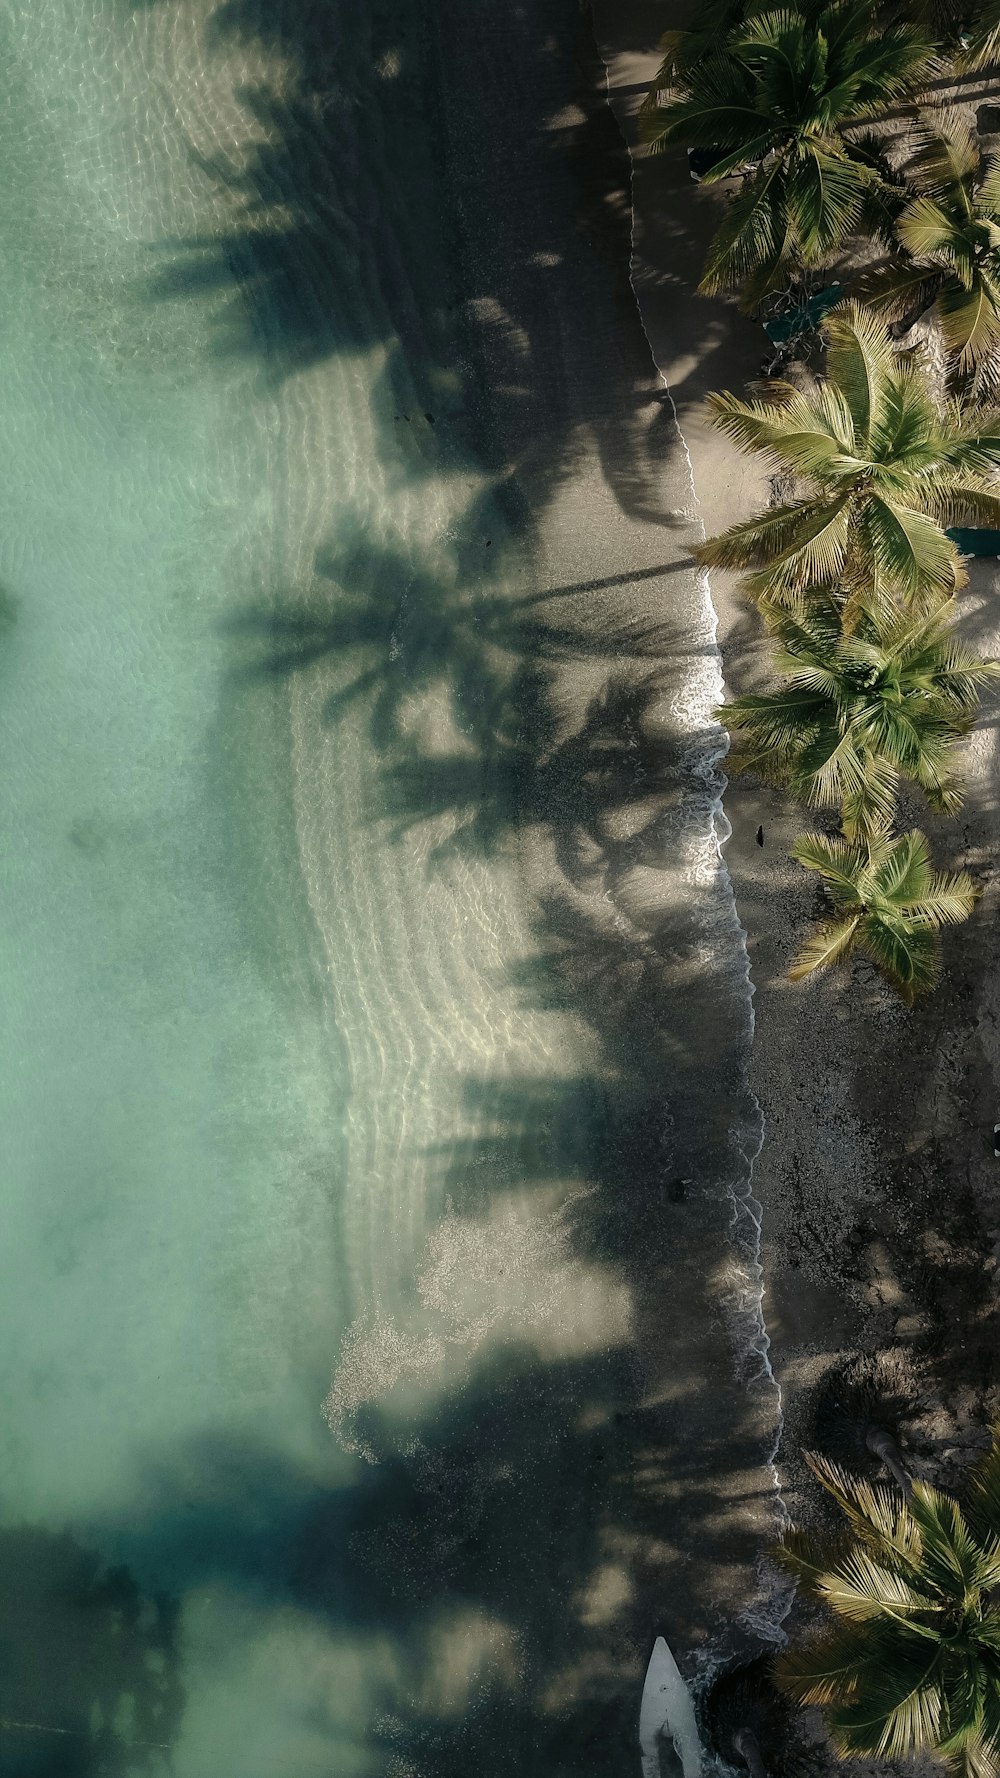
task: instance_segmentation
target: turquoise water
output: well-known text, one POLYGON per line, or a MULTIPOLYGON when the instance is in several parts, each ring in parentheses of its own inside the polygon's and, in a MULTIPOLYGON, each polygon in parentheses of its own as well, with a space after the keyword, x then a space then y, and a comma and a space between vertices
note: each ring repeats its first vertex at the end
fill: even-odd
POLYGON ((733 1353, 756 1376, 753 1243, 739 1221, 757 1115, 744 1083, 750 1016, 745 961, 712 826, 720 738, 706 716, 719 691, 709 608, 687 564, 692 494, 630 300, 622 190, 602 189, 607 114, 572 108, 581 15, 569 0, 496 22, 488 6, 352 5, 13 0, 1 17, 0 470, 4 780, 2 1085, 5 1144, 0 1336, 5 1432, 0 1488, 0 1772, 33 1775, 161 1770, 195 1778, 616 1769, 634 1746, 635 1703, 653 1630, 710 1640, 758 1549, 774 1404, 746 1392, 733 1353))

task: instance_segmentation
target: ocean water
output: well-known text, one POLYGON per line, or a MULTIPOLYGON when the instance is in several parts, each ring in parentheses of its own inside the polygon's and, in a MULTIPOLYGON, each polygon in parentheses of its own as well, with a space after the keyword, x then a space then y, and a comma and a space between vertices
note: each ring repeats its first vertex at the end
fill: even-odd
POLYGON ((640 329, 628 280, 627 166, 605 105, 586 17, 571 0, 513 9, 402 0, 10 0, 0 15, 0 388, 3 793, 2 1054, 0 1773, 172 1772, 181 1778, 616 1770, 637 1753, 638 1693, 654 1632, 691 1661, 738 1642, 775 1508, 769 1466, 777 1412, 761 1330, 750 1168, 760 1125, 745 1079, 751 1020, 746 958, 720 856, 718 670, 710 603, 686 556, 699 524, 683 448, 640 329))

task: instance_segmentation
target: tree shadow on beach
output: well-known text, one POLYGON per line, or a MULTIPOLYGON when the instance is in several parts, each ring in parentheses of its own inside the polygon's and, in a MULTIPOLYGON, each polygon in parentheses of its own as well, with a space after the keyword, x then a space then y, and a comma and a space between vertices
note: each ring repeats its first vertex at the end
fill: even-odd
MULTIPOLYGON (((425 559, 346 513, 306 588, 278 588, 230 625, 233 695, 249 700, 289 678, 321 728, 372 743, 371 784, 363 818, 402 848, 426 843, 434 870, 533 849, 526 954, 501 967, 510 1005, 573 1022, 572 1058, 459 1076, 464 1130, 411 1157, 439 1189, 462 1284, 498 1294, 478 1320, 445 1303, 430 1319, 441 1371, 409 1375, 405 1304, 386 1336, 402 1373, 380 1379, 375 1328, 360 1328, 338 1431, 368 1459, 351 1487, 302 1497, 298 1478, 275 1467, 268 1538, 286 1566, 272 1584, 338 1630, 389 1638, 405 1678, 376 1712, 375 1747, 389 1770, 438 1775, 615 1772, 635 1754, 638 1697, 653 1635, 757 1644, 752 1629, 725 1623, 756 1590, 755 1563, 773 1528, 772 1450, 777 1405, 756 1336, 756 1227, 739 1194, 759 1127, 746 1082, 747 988, 732 911, 721 891, 711 821, 722 733, 675 708, 675 692, 713 657, 711 636, 667 602, 696 529, 689 514, 663 512, 661 483, 678 443, 631 300, 624 151, 606 107, 589 96, 574 114, 565 50, 582 17, 568 0, 511 15, 497 35, 484 7, 453 8, 396 36, 375 8, 339 71, 338 12, 320 43, 314 8, 225 6, 215 18, 219 44, 254 33, 289 59, 295 102, 259 94, 250 102, 270 135, 249 165, 205 167, 249 207, 251 222, 222 247, 184 247, 180 275, 236 276, 253 315, 232 343, 279 378, 348 349, 388 345, 388 363, 374 397, 379 418, 427 451, 428 471, 487 469, 491 486, 454 524, 445 556, 425 559), (585 452, 597 455, 617 513, 656 527, 665 547, 626 556, 627 565, 520 590, 518 540, 549 507, 585 452), (566 1312, 540 1323, 545 1294, 506 1262, 522 1235, 549 1243, 568 1284, 566 1312), (263 223, 255 207, 294 186, 300 134, 344 176, 263 223), (574 1331, 576 1282, 622 1302, 619 1332, 574 1331), (474 1639, 487 1626, 463 1690, 439 1636, 474 1639), (321 240, 358 255, 342 277, 322 270, 321 240), (479 1244, 487 1277, 462 1268, 463 1241, 479 1244), (567 701, 567 671, 590 688, 567 701), (414 713, 435 706, 432 737, 414 713), (405 153, 417 166, 386 179, 405 153)), ((595 92, 592 43, 582 88, 595 92)), ((414 1282, 414 1327, 426 1309, 414 1282)))
POLYGON ((460 474, 470 466, 528 491, 532 510, 541 512, 587 451, 596 451, 614 500, 628 516, 670 528, 661 493, 664 474, 679 449, 672 409, 651 363, 629 280, 631 218, 628 153, 605 99, 588 17, 570 0, 516 13, 495 33, 485 6, 448 8, 430 20, 423 7, 325 7, 288 0, 266 7, 241 2, 219 6, 208 21, 206 55, 219 58, 248 43, 275 55, 282 69, 281 84, 240 88, 237 96, 247 125, 243 147, 189 154, 225 218, 220 231, 160 243, 150 289, 155 300, 190 298, 216 304, 216 352, 254 364, 271 383, 378 344, 387 360, 372 408, 383 430, 434 427, 434 451, 407 450, 408 473, 460 474), (572 288, 576 339, 567 352, 564 309, 572 288))

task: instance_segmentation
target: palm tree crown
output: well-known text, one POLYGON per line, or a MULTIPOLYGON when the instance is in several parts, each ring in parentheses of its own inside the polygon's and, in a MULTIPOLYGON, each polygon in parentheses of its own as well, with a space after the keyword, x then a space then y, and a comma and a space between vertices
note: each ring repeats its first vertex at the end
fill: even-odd
POLYGON ((944 612, 918 618, 904 613, 863 614, 855 632, 844 634, 841 603, 831 600, 800 612, 777 612, 772 627, 783 652, 775 663, 787 680, 779 690, 737 698, 718 712, 721 720, 739 732, 734 764, 788 787, 815 808, 839 805, 846 837, 873 836, 892 819, 897 779, 902 774, 918 783, 934 807, 953 812, 962 799, 950 766, 956 739, 970 728, 977 710, 979 686, 1000 674, 1000 667, 977 659, 953 641, 944 612))
POLYGON ((792 856, 806 868, 820 873, 834 916, 804 945, 789 974, 797 981, 862 949, 909 1004, 936 985, 941 970, 939 928, 964 921, 972 911, 978 892, 967 873, 948 875, 932 872, 926 838, 917 830, 893 838, 884 833, 864 842, 814 833, 801 836, 792 848, 792 856))
POLYGON ((849 1523, 849 1535, 818 1539, 795 1531, 787 1532, 780 1557, 809 1595, 835 1613, 834 1626, 780 1656, 775 1673, 780 1686, 800 1703, 820 1705, 839 1751, 846 1755, 900 1759, 929 1750, 971 1778, 993 1778, 1000 1767, 1000 1611, 991 1596, 1000 1583, 1000 1441, 995 1433, 991 1451, 973 1472, 965 1512, 949 1497, 919 1480, 905 1500, 891 1488, 854 1479, 818 1457, 806 1459, 849 1523))
POLYGON ((858 283, 865 302, 881 314, 899 319, 917 316, 934 301, 946 344, 955 359, 959 374, 980 395, 998 385, 997 354, 1000 343, 1000 156, 983 158, 971 126, 957 114, 947 113, 932 127, 922 126, 920 145, 909 174, 918 194, 903 208, 894 227, 908 258, 876 271, 858 283))
POLYGON ((808 494, 736 526, 701 545, 695 553, 708 564, 751 571, 746 590, 761 598, 786 602, 810 585, 830 585, 847 577, 870 602, 902 600, 928 604, 950 595, 964 581, 958 557, 942 526, 961 522, 1000 525, 1000 503, 992 480, 1000 459, 1000 414, 938 406, 914 363, 896 356, 879 319, 853 302, 828 320, 827 378, 805 393, 788 383, 775 384, 767 399, 744 401, 727 392, 709 396, 715 424, 745 452, 761 454, 812 486, 808 494))
POLYGON ((701 287, 706 292, 737 286, 750 295, 768 288, 778 267, 790 262, 817 264, 855 228, 877 179, 870 166, 850 154, 840 131, 870 119, 888 105, 914 97, 929 66, 929 45, 908 24, 889 24, 877 29, 869 0, 829 0, 796 8, 746 7, 744 20, 710 43, 698 32, 699 55, 669 50, 664 69, 677 83, 670 100, 646 107, 644 136, 654 152, 674 143, 722 149, 721 159, 706 177, 715 180, 750 163, 757 169, 746 181, 712 245, 701 287))

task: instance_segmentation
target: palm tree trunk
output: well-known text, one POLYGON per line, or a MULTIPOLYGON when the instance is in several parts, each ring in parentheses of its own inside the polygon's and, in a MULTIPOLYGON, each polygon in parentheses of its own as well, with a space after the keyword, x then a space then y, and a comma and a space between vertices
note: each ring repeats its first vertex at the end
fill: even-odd
POLYGON ((894 341, 903 338, 935 304, 943 281, 942 277, 937 280, 932 295, 897 321, 890 323, 888 330, 890 336, 894 341))
POLYGON ((865 1428, 865 1444, 867 1449, 882 1462, 906 1497, 911 1496, 913 1488, 912 1479, 905 1467, 901 1450, 893 1436, 873 1421, 865 1428))
POLYGON ((733 1747, 743 1760, 750 1774, 750 1778, 767 1778, 766 1770, 758 1741, 752 1731, 743 1727, 733 1735, 733 1747))

